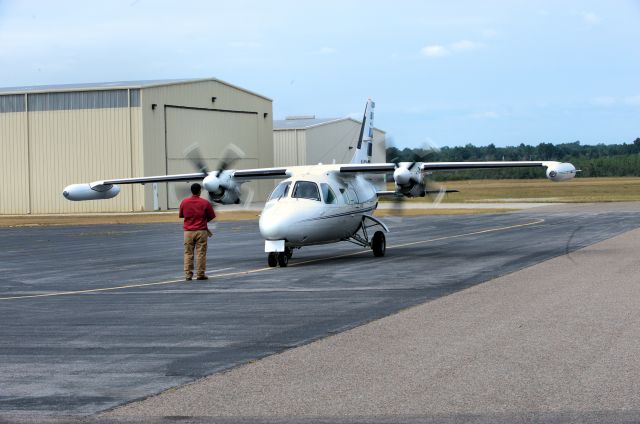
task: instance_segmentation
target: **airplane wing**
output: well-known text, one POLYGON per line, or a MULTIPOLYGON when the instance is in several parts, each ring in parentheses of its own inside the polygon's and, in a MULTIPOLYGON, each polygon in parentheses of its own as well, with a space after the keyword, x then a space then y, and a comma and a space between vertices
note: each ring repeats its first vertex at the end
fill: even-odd
MULTIPOLYGON (((484 161, 482 162, 415 162, 423 172, 434 171, 477 169, 515 168, 518 167, 538 167, 549 166, 558 162, 550 161, 484 161)), ((400 165, 393 163, 371 163, 369 164, 357 164, 341 165, 338 172, 347 174, 366 173, 393 173, 400 165)), ((409 166, 413 169, 408 161, 405 166, 409 166)))
POLYGON ((339 168, 339 172, 348 174, 365 173, 388 173, 393 172, 396 168, 396 164, 392 163, 370 163, 366 164, 357 164, 341 165, 339 168))
POLYGON ((131 184, 142 183, 140 184, 159 182, 168 182, 202 180, 208 175, 203 172, 199 173, 165 175, 145 177, 129 178, 115 179, 111 179, 93 182, 92 185, 101 185, 124 184, 131 184))
MULTIPOLYGON (((165 175, 145 177, 112 179, 97 181, 90 184, 94 185, 133 184, 140 183, 169 182, 192 181, 205 179, 209 174, 201 172, 199 173, 165 175)), ((233 170, 229 175, 235 179, 241 181, 246 181, 255 179, 284 178, 290 176, 286 168, 263 168, 259 169, 233 170)))
POLYGON ((141 184, 163 182, 173 182, 202 181, 203 188, 210 193, 210 198, 219 203, 238 203, 240 195, 240 185, 248 181, 258 179, 283 179, 292 175, 292 170, 285 168, 259 168, 257 169, 229 170, 220 170, 207 173, 203 171, 195 173, 151 176, 145 177, 107 179, 81 184, 72 184, 64 188, 63 195, 66 199, 74 201, 109 199, 119 194, 120 190, 118 185, 129 184, 141 184))
POLYGON ((538 167, 547 166, 558 162, 546 161, 485 161, 481 162, 427 162, 421 163, 421 171, 435 171, 454 170, 477 169, 515 168, 520 167, 538 167))

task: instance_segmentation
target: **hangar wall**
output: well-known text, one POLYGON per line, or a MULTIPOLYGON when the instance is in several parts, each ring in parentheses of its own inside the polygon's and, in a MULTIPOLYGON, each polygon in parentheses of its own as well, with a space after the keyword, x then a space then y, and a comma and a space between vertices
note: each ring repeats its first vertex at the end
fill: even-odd
POLYGON ((11 181, 0 188, 0 214, 25 214, 128 211, 133 210, 135 201, 131 187, 123 187, 120 195, 108 202, 69 202, 61 196, 61 189, 72 182, 87 182, 119 175, 129 176, 138 169, 133 157, 140 139, 135 137, 139 132, 136 126, 137 120, 130 118, 137 113, 128 104, 129 90, 117 90, 117 92, 98 91, 65 93, 31 93, 19 95, 24 99, 24 107, 20 112, 0 113, 0 138, 2 142, 2 181, 11 181))
MULTIPOLYGON (((266 98, 215 79, 149 82, 86 84, 66 86, 26 87, 0 90, 0 179, 0 214, 80 213, 91 212, 121 212, 154 210, 153 185, 122 185, 120 194, 113 199, 97 201, 72 202, 63 198, 61 191, 67 184, 89 182, 109 178, 136 177, 195 171, 184 158, 184 148, 198 142, 211 169, 215 170, 225 146, 233 141, 248 155, 233 166, 239 168, 273 166, 272 101, 266 98)), ((177 207, 177 199, 165 184, 159 184, 159 208, 177 207)), ((253 183, 256 200, 264 199, 274 186, 273 180, 253 183)))
POLYGON ((304 129, 294 129, 290 130, 274 130, 274 166, 290 166, 307 164, 307 155, 306 132, 304 129))
MULTIPOLYGON (((182 173, 195 172, 190 163, 184 159, 184 150, 196 142, 199 146, 204 159, 211 170, 216 168, 228 143, 234 143, 245 152, 246 158, 233 164, 233 168, 273 167, 273 149, 272 100, 218 80, 208 80, 186 84, 176 84, 144 88, 141 101, 144 125, 144 175, 159 175, 167 173, 182 173)), ((159 184, 159 204, 162 209, 178 207, 178 203, 173 185, 186 183, 159 184)), ((274 186, 274 182, 266 180, 244 184, 255 191, 255 200, 264 200, 274 186)), ((153 193, 151 185, 145 187, 145 204, 149 210, 153 205, 153 193)))
MULTIPOLYGON (((335 160, 336 163, 349 163, 354 153, 354 149, 358 141, 361 123, 350 118, 336 119, 301 119, 299 125, 295 122, 297 119, 274 122, 274 162, 276 166, 311 165, 319 163, 330 164, 335 160)), ((374 128, 372 162, 386 162, 385 139, 385 132, 374 128)))
POLYGON ((0 142, 2 162, 0 166, 0 214, 23 214, 29 212, 29 180, 27 123, 27 116, 25 112, 0 112, 0 142))

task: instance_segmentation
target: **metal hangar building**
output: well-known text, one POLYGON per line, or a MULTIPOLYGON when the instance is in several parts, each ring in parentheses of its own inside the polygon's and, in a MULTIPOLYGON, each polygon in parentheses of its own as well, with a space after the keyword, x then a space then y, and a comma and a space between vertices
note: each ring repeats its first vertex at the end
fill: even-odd
MULTIPOLYGON (((260 95, 213 78, 201 79, 146 81, 6 88, 0 90, 0 214, 21 214, 121 212, 176 208, 179 200, 167 183, 158 184, 155 192, 151 184, 121 186, 121 193, 111 200, 72 202, 61 196, 65 185, 106 179, 194 172, 191 163, 185 159, 185 148, 197 143, 207 164, 214 170, 227 144, 234 143, 245 152, 246 157, 233 165, 238 168, 274 167, 272 100, 260 95)), ((273 187, 273 181, 252 182, 256 200, 264 199, 273 187)))
MULTIPOLYGON (((338 118, 318 119, 312 115, 307 116, 291 116, 283 120, 273 120, 274 138, 274 166, 281 166, 305 165, 340 163, 349 163, 354 153, 358 140, 361 126, 361 122, 348 117, 338 118)), ((386 162, 385 143, 385 132, 374 127, 373 141, 372 162, 386 162)))

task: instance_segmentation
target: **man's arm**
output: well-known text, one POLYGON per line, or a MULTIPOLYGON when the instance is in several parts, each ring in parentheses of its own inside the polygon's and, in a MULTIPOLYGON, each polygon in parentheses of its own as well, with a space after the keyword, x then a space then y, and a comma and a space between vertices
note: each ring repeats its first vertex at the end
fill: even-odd
POLYGON ((179 218, 184 218, 183 207, 184 200, 180 203, 179 210, 179 218))
POLYGON ((211 204, 209 202, 206 211, 207 222, 208 222, 214 219, 216 216, 211 204))

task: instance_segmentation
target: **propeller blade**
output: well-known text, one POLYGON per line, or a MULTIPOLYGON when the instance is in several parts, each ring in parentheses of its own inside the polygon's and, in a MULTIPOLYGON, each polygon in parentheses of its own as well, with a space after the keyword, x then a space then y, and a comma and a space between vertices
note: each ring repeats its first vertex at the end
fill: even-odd
POLYGON ((223 158, 219 161, 216 177, 219 177, 222 172, 228 169, 237 161, 246 157, 246 153, 236 145, 231 142, 226 148, 223 154, 223 158))
POLYGON ((207 165, 203 158, 198 145, 194 144, 185 149, 184 153, 185 157, 190 160, 195 169, 207 175, 209 172, 207 165))
POLYGON ((247 186, 243 185, 241 188, 241 194, 243 199, 242 204, 242 208, 246 210, 248 210, 252 203, 255 195, 255 191, 251 188, 247 186))

